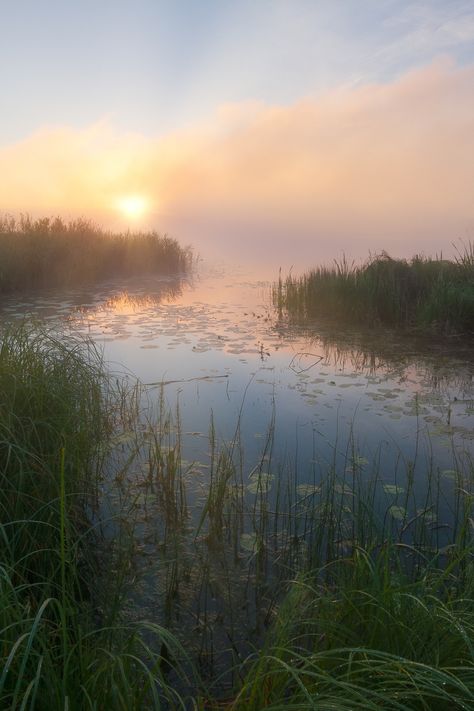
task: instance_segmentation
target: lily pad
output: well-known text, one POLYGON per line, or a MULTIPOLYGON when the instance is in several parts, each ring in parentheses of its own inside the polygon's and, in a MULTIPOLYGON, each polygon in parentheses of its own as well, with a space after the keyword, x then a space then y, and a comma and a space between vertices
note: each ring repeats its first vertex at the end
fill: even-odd
POLYGON ((441 474, 444 478, 453 480, 458 478, 459 474, 457 470, 451 469, 446 469, 441 471, 441 474))
POLYGON ((391 516, 395 519, 400 521, 405 519, 407 513, 405 508, 401 506, 391 505, 388 510, 391 516))
POLYGON ((111 441, 112 445, 128 444, 136 441, 136 436, 137 438, 136 432, 132 431, 128 431, 117 435, 113 437, 111 441))
POLYGON ((248 491, 254 494, 260 493, 265 494, 270 491, 271 487, 271 483, 274 478, 274 475, 262 472, 258 477, 255 477, 247 487, 248 491))
POLYGON ((297 492, 300 496, 305 497, 316 494, 320 493, 321 487, 317 486, 313 484, 301 484, 296 487, 297 492))
POLYGON ((389 484, 384 484, 383 487, 385 493, 389 494, 396 495, 404 493, 405 489, 402 487, 397 485, 389 484))
POLYGON ((245 533, 240 536, 240 544, 243 549, 249 552, 253 552, 255 550, 257 543, 257 535, 254 533, 245 533))

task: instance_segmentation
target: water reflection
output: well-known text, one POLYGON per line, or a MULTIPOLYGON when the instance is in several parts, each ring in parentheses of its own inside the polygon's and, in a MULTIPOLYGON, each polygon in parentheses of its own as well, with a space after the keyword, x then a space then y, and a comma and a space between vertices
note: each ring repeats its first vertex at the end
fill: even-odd
POLYGON ((218 414, 219 435, 231 438, 241 409, 249 435, 249 456, 257 453, 256 435, 267 430, 273 408, 276 413, 276 426, 281 447, 294 447, 308 431, 318 431, 330 442, 336 428, 356 429, 363 444, 374 447, 391 438, 407 448, 421 421, 436 439, 454 436, 458 444, 471 440, 474 427, 473 365, 469 346, 452 340, 448 343, 378 331, 344 330, 320 322, 300 327, 288 324, 272 307, 270 284, 250 278, 247 274, 214 267, 189 279, 145 278, 104 284, 91 290, 80 289, 5 300, 2 306, 4 318, 24 317, 25 313, 49 321, 64 321, 100 344, 113 369, 135 373, 145 384, 167 383, 166 395, 171 405, 179 395, 186 431, 202 431, 211 413, 218 414))
MULTIPOLYGON (((147 385, 146 406, 174 410, 176 418, 161 429, 167 441, 157 449, 157 428, 147 420, 150 410, 145 408, 140 430, 150 451, 136 453, 137 461, 122 479, 111 483, 112 512, 124 507, 136 523, 136 549, 142 584, 132 591, 141 616, 154 615, 181 630, 194 630, 200 652, 207 660, 216 648, 248 651, 249 628, 258 636, 258 622, 270 615, 274 603, 273 576, 293 574, 299 562, 312 558, 317 532, 323 530, 324 543, 344 555, 362 534, 354 528, 354 510, 367 490, 384 526, 398 528, 400 540, 408 543, 423 514, 422 544, 447 545, 455 528, 461 493, 471 497, 474 424, 474 367, 470 349, 457 342, 440 342, 383 332, 343 330, 320 323, 298 327, 286 323, 272 308, 270 285, 235 270, 213 269, 186 280, 144 279, 105 284, 97 289, 47 294, 3 302, 3 318, 22 318, 26 314, 62 323, 96 340, 114 371, 135 374, 147 385), (215 442, 227 442, 224 455, 236 465, 231 477, 220 490, 215 442), (337 499, 340 515, 336 523, 326 515, 328 498, 337 499), (213 485, 224 499, 214 514, 208 503, 213 485), (437 512, 431 511, 427 491, 437 495, 437 512), (225 589, 224 569, 233 583, 225 589)), ((135 434, 124 432, 117 438, 115 455, 121 463, 128 460, 127 443, 135 434)))
POLYGON ((78 288, 44 290, 23 294, 19 297, 12 295, 3 298, 0 307, 0 312, 4 319, 22 319, 29 316, 44 320, 62 321, 66 318, 74 320, 75 316, 101 311, 126 315, 130 315, 144 308, 152 308, 163 302, 172 302, 182 295, 184 286, 187 282, 187 278, 182 276, 156 278, 144 277, 138 281, 134 279, 111 280, 89 287, 85 286, 78 288))

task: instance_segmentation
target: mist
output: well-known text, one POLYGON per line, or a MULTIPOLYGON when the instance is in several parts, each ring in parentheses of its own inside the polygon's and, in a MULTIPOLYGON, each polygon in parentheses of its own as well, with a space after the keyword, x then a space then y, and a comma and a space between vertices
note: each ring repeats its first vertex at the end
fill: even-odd
POLYGON ((393 83, 344 87, 288 105, 271 106, 255 102, 220 107, 208 121, 181 131, 155 137, 119 132, 107 118, 85 128, 47 126, 18 143, 1 147, 0 208, 3 212, 28 212, 34 214, 86 215, 113 229, 155 228, 193 246, 203 257, 222 258, 269 267, 298 268, 339 257, 343 252, 357 260, 384 249, 396 256, 410 256, 416 252, 451 254, 453 242, 471 239, 474 229, 472 190, 474 179, 474 67, 458 68, 446 59, 403 75, 393 83), (151 210, 140 220, 127 220, 116 211, 116 197, 129 193, 147 196, 151 210))

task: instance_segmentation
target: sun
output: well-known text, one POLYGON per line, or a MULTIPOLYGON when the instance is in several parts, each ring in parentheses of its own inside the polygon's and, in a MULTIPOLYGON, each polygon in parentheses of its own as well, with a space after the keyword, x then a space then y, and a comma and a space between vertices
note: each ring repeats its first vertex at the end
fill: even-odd
POLYGON ((129 219, 138 219, 144 215, 149 207, 149 203, 146 197, 139 195, 126 195, 117 199, 116 204, 118 209, 129 219))

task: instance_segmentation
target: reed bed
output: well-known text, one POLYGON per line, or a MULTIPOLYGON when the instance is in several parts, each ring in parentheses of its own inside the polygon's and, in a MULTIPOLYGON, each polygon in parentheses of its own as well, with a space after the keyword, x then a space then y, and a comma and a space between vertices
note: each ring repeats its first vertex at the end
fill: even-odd
POLYGON ((186 271, 191 263, 190 249, 181 247, 176 240, 153 231, 112 233, 103 229, 89 220, 79 219, 66 222, 59 218, 42 218, 33 220, 27 216, 17 218, 0 215, 0 293, 85 284, 115 277, 125 277, 143 274, 174 274, 186 271))
POLYGON ((318 317, 371 326, 375 323, 402 328, 416 328, 435 332, 469 334, 474 333, 474 245, 470 243, 459 250, 455 259, 451 261, 440 258, 433 259, 418 255, 409 260, 392 258, 385 252, 371 258, 361 266, 348 262, 345 257, 331 267, 318 267, 299 277, 289 276, 285 279, 280 278, 273 288, 273 303, 292 318, 302 319, 318 317))

